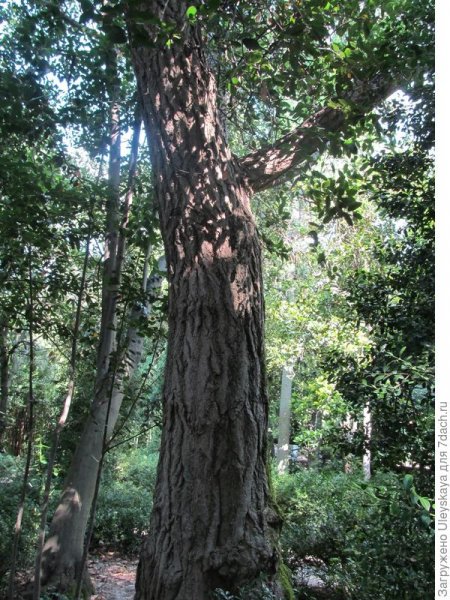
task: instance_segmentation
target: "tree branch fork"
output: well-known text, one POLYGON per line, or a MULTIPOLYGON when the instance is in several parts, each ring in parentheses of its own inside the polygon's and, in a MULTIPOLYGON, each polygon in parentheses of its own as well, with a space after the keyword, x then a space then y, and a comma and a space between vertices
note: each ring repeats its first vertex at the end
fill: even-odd
POLYGON ((322 151, 326 145, 330 134, 343 130, 347 126, 364 118, 373 108, 391 95, 400 85, 390 77, 379 74, 366 82, 358 82, 353 90, 344 98, 343 108, 337 108, 328 106, 321 109, 304 121, 300 126, 277 140, 274 144, 263 147, 237 160, 249 188, 255 193, 269 188, 281 178, 303 162, 307 160, 316 152, 322 151))

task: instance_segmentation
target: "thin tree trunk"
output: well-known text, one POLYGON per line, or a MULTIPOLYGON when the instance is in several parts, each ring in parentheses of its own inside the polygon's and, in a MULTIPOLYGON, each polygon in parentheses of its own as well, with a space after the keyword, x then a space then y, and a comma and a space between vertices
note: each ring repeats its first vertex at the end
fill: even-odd
MULTIPOLYGON (((41 581, 44 586, 53 580, 60 591, 70 590, 74 585, 83 550, 84 536, 95 486, 97 471, 101 453, 102 439, 108 403, 110 361, 115 347, 116 309, 119 286, 116 268, 117 245, 120 221, 120 121, 118 101, 117 71, 111 87, 109 168, 108 175, 108 196, 106 206, 106 230, 103 268, 102 307, 99 346, 97 356, 97 369, 92 408, 74 453, 59 504, 52 520, 48 537, 43 550, 41 581)), ((112 49, 109 56, 109 69, 112 77, 116 68, 116 55, 112 49)))
POLYGON ((60 435, 65 426, 71 405, 75 387, 76 366, 78 338, 81 316, 82 301, 84 292, 88 264, 89 260, 91 234, 89 225, 89 232, 86 241, 86 246, 76 310, 72 335, 72 341, 71 354, 69 366, 69 379, 67 391, 62 410, 57 424, 54 431, 54 437, 50 454, 48 460, 46 480, 43 500, 41 510, 40 526, 38 538, 35 567, 33 595, 33 600, 39 600, 41 591, 41 570, 42 560, 45 538, 45 532, 50 495, 53 471, 60 435))
POLYGON ((371 479, 371 448, 372 426, 372 418, 370 406, 370 402, 367 402, 364 407, 363 412, 364 443, 363 466, 364 479, 367 481, 371 479))
POLYGON ((4 322, 0 324, 0 449, 2 449, 4 443, 3 439, 6 427, 6 421, 9 397, 9 363, 8 340, 8 329, 7 324, 4 322))
POLYGON ((33 443, 34 421, 34 402, 35 404, 34 392, 34 302, 31 249, 29 249, 29 279, 28 283, 29 289, 28 317, 29 333, 29 364, 28 387, 28 409, 27 432, 28 437, 27 450, 27 454, 22 486, 14 532, 11 560, 11 567, 7 600, 15 600, 14 590, 18 551, 18 546, 22 528, 22 523, 28 486, 29 475, 31 466, 33 443))
MULTIPOLYGON (((260 247, 245 182, 225 141, 217 114, 215 80, 208 70, 198 33, 184 23, 186 2, 164 2, 165 20, 175 21, 184 39, 171 46, 133 48, 133 56, 152 160, 169 276, 169 340, 163 399, 164 408, 162 440, 150 532, 142 551, 137 574, 136 600, 206 600, 216 587, 231 591, 263 574, 275 573, 277 557, 271 524, 278 519, 270 506, 266 467, 268 406, 263 363, 263 306, 260 247)), ((156 2, 149 2, 147 9, 161 19, 163 8, 156 2)))
MULTIPOLYGON (((135 307, 131 312, 131 323, 127 333, 125 347, 118 369, 115 370, 104 428, 102 443, 102 451, 99 463, 92 502, 88 529, 82 557, 77 578, 75 594, 75 600, 79 600, 83 582, 86 578, 85 570, 88 553, 94 529, 98 495, 100 488, 101 478, 105 456, 108 449, 108 441, 112 438, 109 429, 112 408, 117 409, 117 414, 113 415, 115 425, 124 395, 124 380, 132 377, 141 359, 144 341, 136 326, 137 320, 148 307, 147 303, 143 306, 135 307)), ((148 270, 148 261, 150 257, 151 246, 149 245, 145 258, 143 280, 143 290, 147 290, 148 270)))
POLYGON ((284 473, 287 471, 289 460, 290 422, 291 414, 291 401, 292 391, 293 369, 285 366, 282 371, 282 378, 280 402, 278 443, 277 452, 278 473, 284 473))
MULTIPOLYGON (((85 533, 95 493, 100 464, 103 453, 105 426, 107 439, 111 435, 117 420, 123 397, 123 376, 116 377, 117 370, 127 371, 120 363, 116 339, 117 305, 125 248, 125 236, 136 170, 140 128, 140 118, 135 123, 129 169, 129 182, 122 219, 119 218, 120 142, 117 102, 112 102, 111 119, 111 145, 109 174, 110 194, 107 206, 107 225, 102 302, 102 319, 94 399, 93 404, 74 454, 61 498, 50 527, 49 535, 44 547, 42 566, 42 581, 44 585, 54 580, 61 591, 73 588, 82 567, 82 563, 85 533)), ((127 341, 129 347, 127 364, 135 367, 140 359, 140 354, 134 346, 138 343, 133 334, 127 341), (133 359, 129 359, 130 351, 135 353, 133 359)), ((90 581, 85 577, 86 589, 90 589, 90 581)), ((128 376, 133 371, 128 367, 128 376)))

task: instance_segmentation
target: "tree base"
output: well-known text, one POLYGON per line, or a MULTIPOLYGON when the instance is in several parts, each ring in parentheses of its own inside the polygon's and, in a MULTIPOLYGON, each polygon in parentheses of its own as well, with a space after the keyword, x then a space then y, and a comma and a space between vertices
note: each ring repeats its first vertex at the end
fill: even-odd
POLYGON ((233 595, 223 589, 217 588, 212 595, 212 600, 291 600, 295 599, 291 581, 290 573, 286 566, 282 564, 279 568, 275 577, 269 578, 262 576, 250 583, 240 587, 238 591, 233 595))
MULTIPOLYGON (((75 572, 74 569, 68 569, 63 572, 53 573, 51 576, 47 576, 46 583, 42 584, 41 593, 50 598, 58 599, 62 597, 69 599, 75 598, 76 586, 75 572)), ((95 593, 95 587, 88 572, 85 571, 83 578, 80 595, 80 599, 87 600, 95 593)), ((32 600, 34 582, 29 582, 21 595, 22 600, 32 600)))

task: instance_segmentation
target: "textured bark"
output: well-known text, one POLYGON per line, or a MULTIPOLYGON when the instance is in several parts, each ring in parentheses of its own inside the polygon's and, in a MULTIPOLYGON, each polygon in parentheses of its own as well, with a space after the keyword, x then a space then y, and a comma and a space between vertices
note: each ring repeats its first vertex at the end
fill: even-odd
MULTIPOLYGON (((270 505, 265 463, 266 455, 267 400, 264 380, 263 311, 260 246, 249 202, 250 194, 270 186, 325 143, 323 133, 340 130, 350 119, 343 111, 326 108, 310 118, 302 126, 272 146, 238 160, 230 152, 218 117, 216 84, 203 51, 204 46, 198 25, 191 25, 186 17, 187 2, 171 0, 147 0, 129 5, 127 16, 132 54, 150 150, 169 274, 169 344, 164 390, 164 417, 159 466, 149 535, 144 544, 137 573, 136 600, 206 600, 217 586, 232 592, 261 574, 273 574, 277 565, 273 530, 278 521, 270 505), (150 21, 134 18, 139 15, 172 24, 177 34, 168 44, 162 27, 136 24, 150 21)), ((357 87, 349 100, 359 107, 354 113, 364 113, 392 89, 392 83, 379 79, 357 87)))
POLYGON ((276 558, 271 536, 269 496, 266 474, 266 431, 268 410, 263 368, 263 306, 260 246, 249 204, 249 193, 241 172, 226 143, 217 114, 215 81, 206 64, 198 32, 183 22, 185 2, 149 3, 149 10, 177 22, 184 40, 172 46, 133 48, 133 56, 152 159, 169 275, 169 325, 168 358, 165 376, 163 432, 150 533, 144 545, 138 569, 136 598, 150 600, 205 600, 216 587, 232 591, 262 573, 274 573, 276 558))

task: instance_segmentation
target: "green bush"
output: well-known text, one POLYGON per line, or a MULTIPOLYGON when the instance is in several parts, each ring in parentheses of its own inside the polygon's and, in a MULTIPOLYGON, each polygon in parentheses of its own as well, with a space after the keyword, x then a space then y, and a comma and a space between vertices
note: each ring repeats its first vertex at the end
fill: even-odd
MULTIPOLYGON (((0 453, 0 583, 4 583, 5 577, 10 567, 11 554, 13 541, 14 529, 23 482, 23 476, 25 465, 24 458, 7 455, 0 453)), ((30 564, 33 559, 36 548, 36 542, 39 508, 39 482, 32 473, 28 483, 26 500, 23 514, 21 535, 19 541, 17 568, 21 568, 30 564)))
POLYGON ((158 455, 144 448, 138 448, 130 451, 125 455, 117 457, 105 470, 99 496, 93 542, 94 546, 104 546, 132 553, 139 551, 142 535, 148 527, 150 516, 158 455))
POLYGON ((285 519, 281 541, 285 562, 295 571, 306 556, 325 562, 324 576, 328 588, 335 590, 336 596, 354 600, 384 600, 392 598, 407 600, 425 600, 433 597, 434 582, 433 563, 434 542, 429 503, 415 492, 411 479, 402 480, 392 473, 379 474, 368 483, 357 476, 343 473, 307 470, 274 479, 277 500, 285 519))

